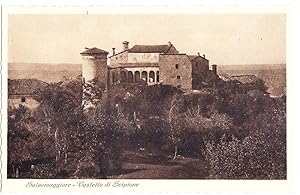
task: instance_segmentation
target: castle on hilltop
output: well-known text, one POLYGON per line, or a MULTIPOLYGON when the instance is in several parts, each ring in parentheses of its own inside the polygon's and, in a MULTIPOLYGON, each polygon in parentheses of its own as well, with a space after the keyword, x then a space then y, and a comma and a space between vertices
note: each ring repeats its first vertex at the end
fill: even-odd
POLYGON ((83 82, 87 82, 96 79, 106 85, 105 86, 106 90, 108 90, 110 86, 120 84, 128 84, 143 83, 149 85, 158 84, 169 85, 180 88, 184 91, 188 91, 193 89, 197 89, 205 80, 210 75, 216 75, 217 71, 217 66, 212 64, 212 70, 209 70, 209 60, 199 54, 195 55, 188 55, 185 53, 180 53, 171 42, 164 45, 135 45, 129 49, 129 41, 123 41, 123 50, 117 53, 113 47, 112 50, 112 55, 108 57, 108 52, 98 48, 85 48, 85 51, 79 53, 83 56, 82 71, 82 76, 83 82), (110 63, 107 63, 108 59, 110 63))

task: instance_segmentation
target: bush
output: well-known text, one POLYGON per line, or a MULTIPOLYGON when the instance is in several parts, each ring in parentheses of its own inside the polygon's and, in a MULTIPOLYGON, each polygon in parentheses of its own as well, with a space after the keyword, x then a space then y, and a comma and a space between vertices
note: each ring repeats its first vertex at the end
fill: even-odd
POLYGON ((257 117, 257 121, 253 127, 255 127, 244 140, 239 140, 234 137, 228 143, 223 137, 219 144, 211 142, 207 142, 205 151, 204 152, 206 160, 210 163, 210 175, 212 178, 235 179, 286 179, 286 149, 285 122, 283 113, 278 112, 272 115, 272 117, 267 113, 262 114, 257 117))
POLYGON ((36 165, 32 165, 30 171, 31 177, 38 179, 44 179, 48 178, 49 179, 53 178, 57 178, 55 165, 53 164, 40 164, 36 165))
POLYGON ((141 127, 140 131, 138 133, 137 137, 138 137, 137 141, 145 146, 145 145, 150 146, 152 145, 161 146, 164 144, 165 140, 165 132, 168 127, 165 121, 162 121, 164 120, 153 118, 155 119, 151 119, 145 120, 141 127))
POLYGON ((77 178, 95 178, 99 177, 100 173, 100 168, 97 164, 94 158, 92 156, 94 155, 88 154, 82 159, 81 159, 77 165, 76 171, 74 174, 76 179, 77 178))
POLYGON ((94 121, 89 121, 85 129, 85 133, 84 138, 86 141, 84 147, 84 151, 91 154, 93 159, 97 164, 100 169, 100 174, 105 177, 111 174, 113 170, 120 169, 122 165, 121 162, 120 156, 122 149, 120 144, 122 140, 123 135, 122 131, 122 127, 117 123, 116 119, 112 117, 100 112, 96 112, 94 116, 94 121))

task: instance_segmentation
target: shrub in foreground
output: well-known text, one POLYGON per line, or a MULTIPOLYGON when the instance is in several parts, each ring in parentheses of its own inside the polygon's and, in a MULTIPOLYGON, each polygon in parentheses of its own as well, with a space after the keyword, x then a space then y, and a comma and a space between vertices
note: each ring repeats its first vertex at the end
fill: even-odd
POLYGON ((271 132, 265 129, 261 129, 261 130, 253 132, 247 137, 241 141, 234 137, 233 137, 232 141, 226 142, 225 139, 221 139, 221 143, 217 144, 210 142, 206 144, 205 157, 210 164, 210 174, 211 178, 234 179, 286 179, 286 148, 285 135, 280 133, 275 130, 271 132))

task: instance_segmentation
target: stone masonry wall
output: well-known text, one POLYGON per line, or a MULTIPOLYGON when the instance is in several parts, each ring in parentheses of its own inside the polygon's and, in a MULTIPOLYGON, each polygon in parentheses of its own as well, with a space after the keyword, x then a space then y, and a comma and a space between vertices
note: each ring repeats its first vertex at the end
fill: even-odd
POLYGON ((96 58, 95 63, 97 67, 97 77, 98 81, 104 84, 107 91, 108 81, 108 71, 107 60, 106 58, 104 59, 97 59, 96 58))
POLYGON ((169 85, 183 89, 185 91, 191 90, 192 88, 192 64, 188 56, 185 54, 163 55, 163 54, 159 56, 160 60, 159 59, 160 75, 160 82, 163 84, 169 85))
POLYGON ((208 60, 204 58, 199 56, 200 57, 198 57, 192 61, 192 83, 193 89, 198 89, 203 81, 204 81, 207 76, 209 69, 209 62, 208 60))
POLYGON ((124 52, 117 54, 114 56, 110 57, 110 64, 123 63, 127 63, 128 61, 128 51, 124 51, 124 52))
POLYGON ((201 57, 198 57, 192 61, 193 65, 193 73, 195 74, 202 73, 200 74, 204 73, 207 73, 209 69, 209 62, 208 60, 201 57))
POLYGON ((157 63, 159 59, 159 53, 128 53, 128 63, 157 63))

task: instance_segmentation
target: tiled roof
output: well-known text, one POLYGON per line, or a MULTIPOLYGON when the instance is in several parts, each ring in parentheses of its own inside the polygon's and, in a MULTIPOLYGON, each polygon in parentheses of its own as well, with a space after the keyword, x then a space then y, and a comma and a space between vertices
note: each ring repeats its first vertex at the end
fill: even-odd
POLYGON ((234 80, 236 80, 242 83, 242 84, 253 83, 257 81, 258 79, 258 77, 254 75, 239 75, 237 76, 232 76, 234 80))
POLYGON ((231 81, 235 80, 233 77, 228 74, 224 73, 220 73, 222 74, 218 74, 219 78, 223 80, 224 81, 231 81))
POLYGON ((37 89, 40 89, 45 87, 49 84, 48 83, 41 81, 37 79, 14 79, 12 80, 8 80, 8 89, 9 95, 30 95, 34 93, 37 89))
POLYGON ((134 45, 130 50, 129 48, 128 52, 135 53, 165 53, 169 50, 172 45, 166 44, 168 45, 134 45))
POLYGON ((218 74, 220 79, 222 79, 224 81, 237 81, 243 84, 252 83, 256 82, 258 79, 258 77, 254 75, 239 75, 231 76, 228 74, 224 74, 225 73, 221 74, 218 74))
POLYGON ((115 64, 107 65, 111 68, 123 68, 138 67, 157 67, 159 66, 158 63, 119 63, 115 64))
POLYGON ((94 47, 92 48, 85 48, 85 51, 84 51, 79 54, 83 55, 87 55, 100 54, 108 54, 108 52, 98 48, 94 47))
POLYGON ((199 57, 208 61, 209 60, 203 57, 204 56, 196 55, 188 55, 191 61, 192 61, 199 57))

